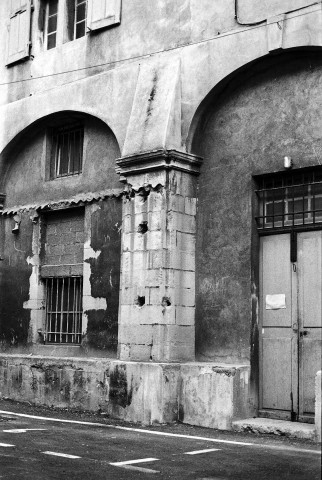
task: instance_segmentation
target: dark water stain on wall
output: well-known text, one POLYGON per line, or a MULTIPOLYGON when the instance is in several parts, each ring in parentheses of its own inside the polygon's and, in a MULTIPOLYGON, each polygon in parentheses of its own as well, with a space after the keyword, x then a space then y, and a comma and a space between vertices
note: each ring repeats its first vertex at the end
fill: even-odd
POLYGON ((23 213, 21 217, 20 229, 18 234, 11 233, 14 223, 12 216, 6 217, 3 222, 4 232, 4 260, 0 262, 0 287, 1 291, 0 300, 0 348, 5 349, 18 346, 23 346, 27 344, 30 319, 30 311, 23 308, 23 303, 29 299, 29 279, 31 274, 32 268, 27 262, 27 257, 32 255, 32 224, 27 213, 23 213))
POLYGON ((107 305, 106 310, 90 310, 86 312, 88 317, 87 340, 89 346, 104 350, 113 350, 116 352, 117 344, 120 273, 121 237, 122 207, 122 198, 112 198, 100 203, 100 208, 92 214, 91 245, 94 251, 100 251, 98 257, 87 260, 91 266, 91 274, 90 278, 91 288, 91 295, 95 298, 105 298, 107 305))
POLYGON ((127 380, 126 371, 126 365, 116 365, 115 370, 110 372, 110 384, 109 397, 112 404, 120 406, 124 408, 130 405, 132 401, 132 388, 129 389, 127 380))

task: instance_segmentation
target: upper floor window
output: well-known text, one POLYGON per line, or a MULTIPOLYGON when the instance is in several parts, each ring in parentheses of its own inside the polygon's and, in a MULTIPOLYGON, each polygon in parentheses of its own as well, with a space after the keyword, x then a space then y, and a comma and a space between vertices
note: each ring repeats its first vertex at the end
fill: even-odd
POLYGON ((7 58, 6 65, 8 66, 29 58, 31 49, 31 24, 36 25, 34 21, 32 23, 32 4, 34 14, 38 15, 38 28, 43 32, 44 42, 44 47, 48 50, 56 47, 72 40, 80 38, 89 33, 115 26, 120 24, 121 14, 121 0, 44 0, 35 3, 30 0, 7 0, 8 4, 8 16, 7 58))
POLYGON ((51 178, 55 178, 60 177, 78 174, 82 172, 83 156, 83 150, 84 128, 82 125, 76 125, 72 126, 67 126, 53 129, 52 138, 51 167, 51 178))
POLYGON ((47 49, 55 48, 56 44, 57 31, 58 19, 58 0, 51 0, 53 1, 49 2, 48 8, 47 31, 47 49))
POLYGON ((87 8, 87 0, 75 0, 76 4, 75 5, 75 23, 74 38, 79 38, 85 35, 86 31, 87 8))

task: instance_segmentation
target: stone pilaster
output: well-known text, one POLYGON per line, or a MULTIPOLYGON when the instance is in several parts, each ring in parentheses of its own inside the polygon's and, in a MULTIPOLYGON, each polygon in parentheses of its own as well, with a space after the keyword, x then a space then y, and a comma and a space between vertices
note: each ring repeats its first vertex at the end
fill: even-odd
POLYGON ((126 186, 123 207, 122 255, 119 324, 119 356, 121 360, 131 360, 167 362, 172 361, 194 361, 195 343, 195 230, 197 178, 201 162, 199 157, 173 150, 158 150, 150 152, 122 158, 117 161, 117 170, 126 186))

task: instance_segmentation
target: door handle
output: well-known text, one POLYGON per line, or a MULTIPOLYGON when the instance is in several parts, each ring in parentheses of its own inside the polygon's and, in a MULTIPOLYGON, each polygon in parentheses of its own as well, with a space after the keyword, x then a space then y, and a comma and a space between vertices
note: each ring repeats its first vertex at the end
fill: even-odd
POLYGON ((300 337, 307 336, 309 332, 310 331, 304 331, 306 330, 300 332, 300 337))
POLYGON ((298 332, 298 324, 297 323, 293 323, 293 326, 292 327, 294 332, 298 332))

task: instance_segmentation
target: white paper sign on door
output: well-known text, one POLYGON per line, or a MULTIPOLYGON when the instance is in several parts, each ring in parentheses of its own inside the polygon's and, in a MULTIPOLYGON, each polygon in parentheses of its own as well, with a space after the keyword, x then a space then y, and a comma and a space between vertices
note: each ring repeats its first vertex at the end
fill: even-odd
POLYGON ((286 309, 285 294, 276 294, 274 295, 266 295, 266 310, 286 309))

